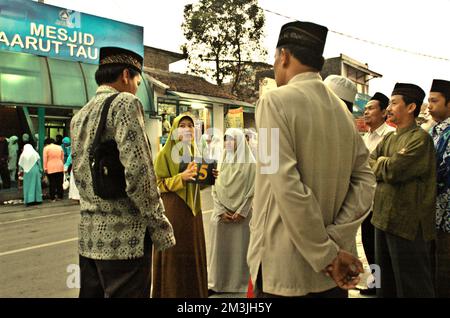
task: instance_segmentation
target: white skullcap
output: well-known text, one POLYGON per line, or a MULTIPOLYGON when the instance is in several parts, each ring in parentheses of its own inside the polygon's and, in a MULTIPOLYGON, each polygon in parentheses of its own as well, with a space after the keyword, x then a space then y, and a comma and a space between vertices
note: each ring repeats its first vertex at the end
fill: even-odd
POLYGON ((345 101, 353 103, 355 99, 357 92, 357 88, 355 84, 349 79, 345 77, 337 75, 329 75, 324 81, 325 84, 340 98, 345 101))

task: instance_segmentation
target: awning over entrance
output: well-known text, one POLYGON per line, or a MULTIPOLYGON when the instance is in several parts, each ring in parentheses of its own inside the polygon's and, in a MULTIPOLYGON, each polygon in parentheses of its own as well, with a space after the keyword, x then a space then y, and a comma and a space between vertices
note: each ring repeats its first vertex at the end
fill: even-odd
MULTIPOLYGON (((55 59, 23 53, 0 51, 0 105, 7 105, 35 107, 54 107, 75 109, 83 107, 95 94, 97 87, 95 80, 96 65, 78 62, 74 62, 55 59)), ((145 112, 150 113, 154 112, 153 93, 147 80, 144 76, 137 95, 143 104, 145 112)))

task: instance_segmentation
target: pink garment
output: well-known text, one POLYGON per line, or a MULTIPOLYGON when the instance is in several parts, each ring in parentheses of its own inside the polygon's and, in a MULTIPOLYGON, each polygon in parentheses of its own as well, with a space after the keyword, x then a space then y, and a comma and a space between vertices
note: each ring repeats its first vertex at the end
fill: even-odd
POLYGON ((61 172, 64 172, 64 153, 61 146, 60 146, 53 144, 49 144, 51 145, 46 146, 43 151, 44 165, 44 171, 49 174, 61 172))

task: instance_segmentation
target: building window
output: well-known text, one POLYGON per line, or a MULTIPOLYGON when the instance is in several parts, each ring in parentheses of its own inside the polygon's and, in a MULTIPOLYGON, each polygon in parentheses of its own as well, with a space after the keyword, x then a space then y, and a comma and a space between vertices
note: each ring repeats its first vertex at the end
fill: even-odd
POLYGON ((346 77, 353 81, 357 85, 357 89, 358 93, 362 93, 367 94, 368 90, 368 86, 366 82, 366 78, 367 74, 361 71, 346 64, 344 64, 345 69, 346 67, 346 72, 347 76, 346 77))

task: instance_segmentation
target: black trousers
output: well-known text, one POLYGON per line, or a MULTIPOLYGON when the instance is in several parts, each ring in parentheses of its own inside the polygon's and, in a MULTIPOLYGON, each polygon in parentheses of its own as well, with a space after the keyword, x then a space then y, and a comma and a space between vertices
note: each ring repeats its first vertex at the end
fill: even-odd
POLYGON ((361 226, 361 229, 362 241, 366 257, 369 265, 374 264, 375 264, 375 229, 373 225, 371 224, 372 212, 370 212, 368 217, 364 220, 361 226))
POLYGON ((419 298, 431 298, 435 297, 431 268, 430 251, 431 242, 425 242, 422 237, 421 229, 419 228, 415 241, 410 241, 375 228, 375 253, 376 263, 380 266, 381 284, 380 288, 377 288, 377 297, 392 298, 398 297, 419 298))
POLYGON ((64 193, 63 188, 63 184, 64 174, 65 173, 61 172, 60 173, 56 173, 48 174, 49 184, 49 190, 50 198, 51 200, 55 199, 55 195, 57 195, 59 199, 62 199, 64 193))
POLYGON ((3 185, 3 189, 9 189, 11 186, 10 171, 9 173, 8 167, 6 164, 0 163, 0 175, 3 185))
POLYGON ((450 298, 450 233, 446 233, 441 230, 437 230, 437 237, 433 245, 432 254, 431 254, 433 270, 433 276, 435 284, 436 297, 441 298, 450 298))
POLYGON ((79 298, 150 298, 151 277, 152 243, 148 232, 146 232, 144 247, 144 256, 140 258, 128 260, 95 260, 79 255, 80 269, 80 289, 79 298))
MULTIPOLYGON (((348 298, 348 291, 337 287, 326 291, 317 293, 310 293, 306 295, 302 296, 290 297, 289 298, 320 298, 348 298)), ((254 293, 256 298, 287 298, 283 296, 266 293, 263 291, 262 270, 262 266, 260 266, 258 273, 257 279, 256 283, 254 287, 254 293)))

